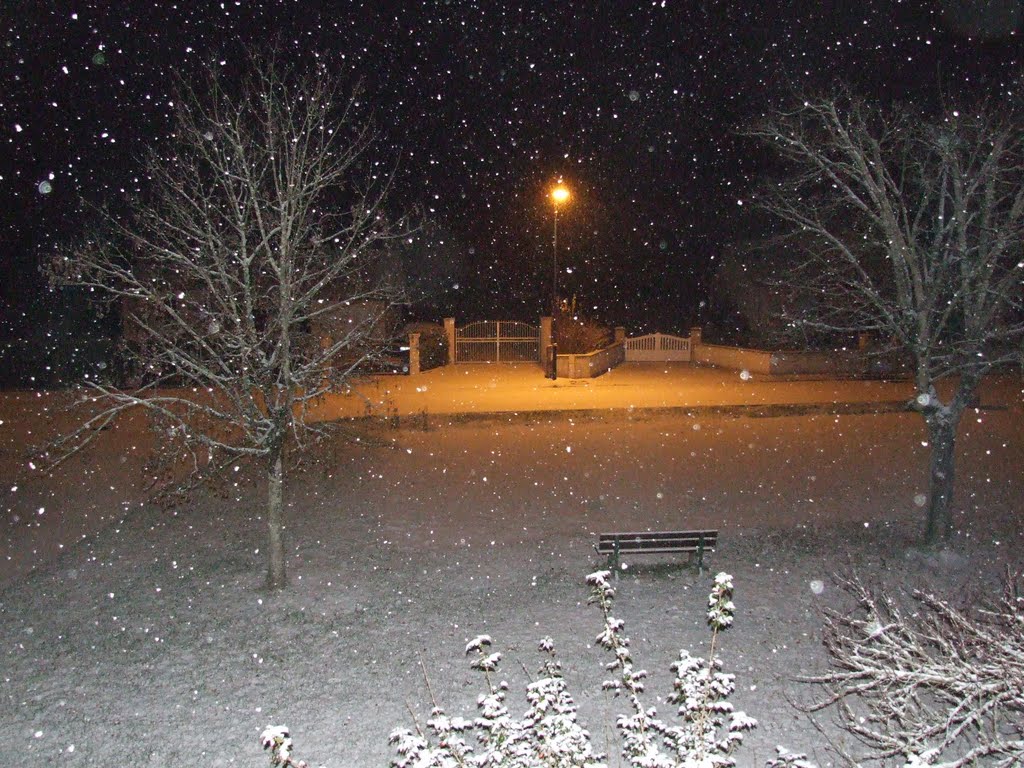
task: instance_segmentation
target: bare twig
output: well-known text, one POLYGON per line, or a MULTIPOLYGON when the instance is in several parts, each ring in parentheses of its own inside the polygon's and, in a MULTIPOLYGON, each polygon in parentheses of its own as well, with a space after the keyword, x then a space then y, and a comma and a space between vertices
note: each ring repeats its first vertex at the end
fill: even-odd
POLYGON ((841 726, 869 750, 855 759, 882 761, 893 758, 928 760, 927 764, 955 768, 978 765, 1009 766, 1024 762, 1024 605, 1017 595, 1020 574, 1010 574, 997 605, 988 609, 960 610, 944 599, 920 590, 913 592, 913 611, 907 614, 893 598, 875 593, 856 578, 843 584, 857 602, 857 609, 847 614, 827 612, 822 637, 832 665, 828 673, 807 679, 821 686, 825 694, 810 710, 833 708, 841 726))

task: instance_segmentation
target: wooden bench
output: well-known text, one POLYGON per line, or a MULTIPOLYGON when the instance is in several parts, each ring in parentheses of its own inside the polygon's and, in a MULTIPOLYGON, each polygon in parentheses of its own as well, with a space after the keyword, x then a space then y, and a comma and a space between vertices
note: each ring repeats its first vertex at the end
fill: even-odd
POLYGON ((703 574, 703 560, 705 552, 713 552, 717 546, 718 530, 713 530, 695 531, 629 532, 599 534, 598 543, 594 546, 598 553, 608 555, 609 568, 617 574, 621 554, 689 553, 692 560, 695 554, 699 573, 703 574))

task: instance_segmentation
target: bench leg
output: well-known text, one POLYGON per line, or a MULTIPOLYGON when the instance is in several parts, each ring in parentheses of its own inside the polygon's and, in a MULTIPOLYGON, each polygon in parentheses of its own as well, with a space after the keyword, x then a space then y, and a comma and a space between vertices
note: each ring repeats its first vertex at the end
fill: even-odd
POLYGON ((609 555, 608 565, 613 574, 615 579, 618 580, 620 567, 620 549, 619 540, 617 537, 614 541, 613 551, 609 555))

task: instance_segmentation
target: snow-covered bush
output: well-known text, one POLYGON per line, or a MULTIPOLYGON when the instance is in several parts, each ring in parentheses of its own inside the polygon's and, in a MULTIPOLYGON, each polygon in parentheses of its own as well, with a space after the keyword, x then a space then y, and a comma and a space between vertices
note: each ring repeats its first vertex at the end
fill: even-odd
MULTIPOLYGON (((733 755, 757 721, 734 709, 728 698, 735 690, 734 675, 724 673, 715 649, 718 635, 733 623, 732 577, 725 573, 717 574, 708 601, 707 619, 713 633, 708 660, 682 650, 672 667, 676 677, 668 702, 676 707, 676 717, 666 721, 643 702, 645 671, 634 666, 629 639, 624 633, 624 622, 612 615, 614 595, 608 570, 588 575, 592 602, 600 608, 605 624, 596 641, 614 657, 604 668, 613 674, 601 687, 623 697, 629 702, 629 711, 616 719, 624 764, 636 768, 726 768, 737 765, 733 755)), ((520 718, 513 715, 508 705, 509 684, 498 676, 502 654, 492 651, 492 638, 482 634, 467 644, 466 653, 475 657, 471 667, 483 674, 486 688, 477 700, 477 715, 471 719, 449 715, 435 702, 426 723, 394 729, 389 738, 398 755, 391 763, 397 768, 605 768, 605 756, 595 749, 590 732, 579 723, 577 706, 566 685, 550 639, 541 640, 539 649, 547 655, 537 678, 525 686, 526 710, 520 718)), ((262 737, 265 748, 273 747, 272 765, 300 765, 280 760, 290 760, 291 742, 286 729, 267 728, 262 737)), ((813 768, 804 758, 779 748, 779 755, 768 764, 774 768, 813 768)))
POLYGON ((826 612, 823 642, 830 658, 830 672, 810 680, 823 686, 827 696, 811 709, 833 708, 841 726, 867 748, 866 754, 844 754, 851 763, 874 762, 906 768, 988 766, 1003 768, 1024 765, 1024 605, 1019 576, 1008 576, 1003 595, 995 607, 963 610, 932 594, 915 590, 911 608, 905 612, 893 598, 875 593, 855 578, 844 585, 857 601, 857 610, 851 613, 826 612))
POLYGON ((494 682, 502 654, 490 652, 491 638, 483 634, 467 644, 466 652, 477 656, 471 666, 485 675, 486 691, 478 697, 478 715, 475 719, 451 718, 436 704, 426 724, 426 730, 402 728, 394 730, 389 738, 399 755, 392 763, 398 768, 433 766, 449 768, 456 766, 545 766, 595 768, 603 765, 601 755, 594 752, 589 733, 577 722, 577 707, 566 687, 550 639, 541 640, 540 649, 550 655, 542 667, 540 679, 527 684, 526 695, 528 707, 521 719, 513 718, 506 704, 508 685, 506 681, 494 682), (470 741, 475 741, 479 747, 476 751, 470 741))
POLYGON ((776 746, 776 756, 768 760, 765 764, 765 768, 817 768, 816 764, 808 761, 805 754, 789 752, 784 746, 776 746))
POLYGON ((296 761, 291 756, 293 744, 288 728, 284 726, 269 726, 261 733, 260 740, 264 750, 270 750, 270 762, 272 766, 279 766, 283 768, 308 768, 306 761, 296 761))
POLYGON ((722 768, 736 764, 732 754, 741 743, 745 732, 756 727, 756 721, 741 711, 735 711, 728 699, 735 689, 734 676, 722 672, 722 662, 714 653, 718 634, 732 624, 735 607, 732 601, 733 584, 730 574, 720 573, 716 576, 708 603, 707 619, 712 631, 711 649, 707 660, 693 656, 684 648, 672 667, 676 675, 673 692, 668 697, 668 702, 677 706, 678 723, 671 724, 659 719, 655 708, 645 708, 641 698, 647 671, 635 668, 628 639, 622 632, 624 623, 611 614, 614 591, 609 582, 607 570, 586 577, 592 588, 592 601, 598 604, 604 616, 605 629, 597 638, 598 643, 613 653, 615 660, 607 668, 618 672, 617 678, 605 681, 603 688, 626 694, 632 713, 619 716, 616 723, 622 739, 622 754, 630 766, 649 768, 722 768))
POLYGON ((562 302, 555 320, 555 331, 559 354, 586 354, 604 348, 610 344, 614 335, 611 329, 586 316, 578 305, 575 295, 571 300, 562 302))

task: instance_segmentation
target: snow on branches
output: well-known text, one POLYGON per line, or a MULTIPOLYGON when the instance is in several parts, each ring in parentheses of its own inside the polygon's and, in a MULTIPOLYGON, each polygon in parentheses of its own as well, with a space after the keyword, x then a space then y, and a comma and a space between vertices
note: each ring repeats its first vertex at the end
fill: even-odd
POLYGON ((1024 764, 1024 598, 1020 594, 1020 575, 1007 575, 1004 593, 993 608, 960 609, 933 594, 915 590, 911 610, 905 612, 894 598, 877 594, 855 578, 843 584, 858 603, 854 613, 827 612, 822 638, 831 662, 830 672, 809 680, 822 686, 827 695, 812 710, 834 707, 841 726, 869 749, 866 755, 845 755, 849 760, 904 761, 905 768, 988 766, 1007 768, 1024 764))

